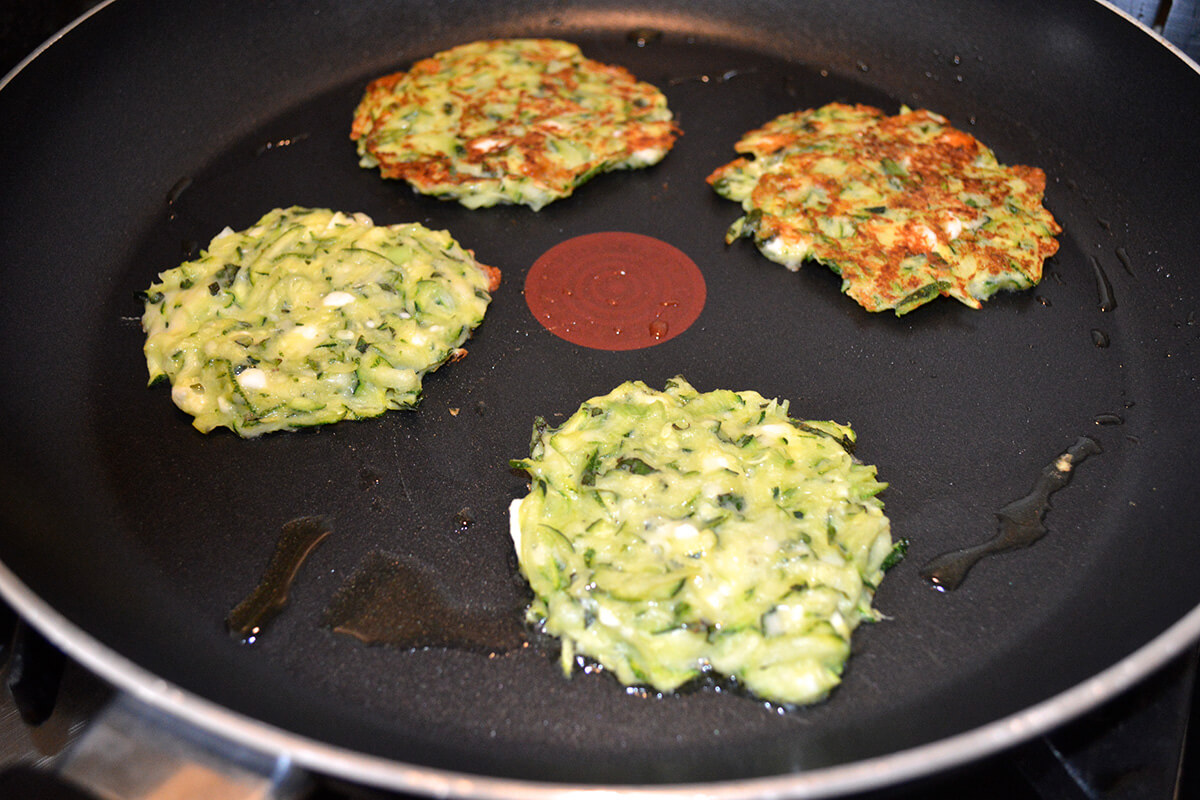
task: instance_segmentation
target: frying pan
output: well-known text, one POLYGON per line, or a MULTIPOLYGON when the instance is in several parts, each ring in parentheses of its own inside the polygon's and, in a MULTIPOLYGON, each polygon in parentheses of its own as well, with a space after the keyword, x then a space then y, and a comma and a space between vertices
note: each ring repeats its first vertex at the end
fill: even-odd
POLYGON ((12 76, 0 92, 0 275, 2 594, 70 653, 135 696, 242 743, 288 754, 304 767, 393 788, 440 795, 552 796, 577 790, 819 796, 884 785, 979 758, 1065 721, 1149 674, 1200 634, 1200 533, 1193 508, 1198 438, 1197 339, 1200 80, 1195 67, 1109 8, 1082 0, 812 2, 291 2, 167 4, 122 0, 101 7, 12 76), (325 609, 361 565, 380 555, 401 567, 447 615, 519 619, 526 597, 508 542, 505 506, 526 489, 506 461, 525 454, 534 415, 555 419, 631 377, 659 386, 678 373, 701 389, 748 388, 790 400, 795 416, 850 422, 859 434, 858 457, 879 467, 894 533, 912 545, 876 595, 887 620, 858 630, 844 682, 826 703, 784 712, 717 685, 665 697, 623 690, 606 674, 560 674, 552 645, 532 637, 518 649, 371 646, 322 625, 325 609), (413 221, 448 230, 505 276, 466 359, 428 377, 420 410, 252 441, 195 432, 162 389, 146 388, 136 292, 226 226, 246 227, 270 208, 295 204, 366 212, 382 223, 413 221), (722 235, 738 210, 706 188, 703 176, 732 157, 737 135, 782 112, 836 101, 933 108, 993 147, 1002 162, 1041 165, 1050 177, 1045 201, 1065 230, 1037 290, 999 296, 978 312, 942 299, 902 318, 868 314, 839 294, 836 276, 815 266, 793 275, 722 235), (422 197, 357 166, 347 124, 367 80, 459 42, 516 34, 563 37, 663 88, 685 133, 666 161, 651 170, 605 175, 538 213, 515 207, 476 211, 422 197), (709 299, 691 329, 655 347, 617 352, 577 347, 541 328, 521 297, 525 270, 548 248, 599 230, 636 232, 670 242, 698 263, 709 299), (1030 548, 984 559, 955 592, 936 592, 919 573, 935 555, 990 538, 1001 506, 1029 494, 1043 468, 1084 435, 1100 446, 1045 509, 1046 536, 1030 548), (228 636, 224 617, 258 582, 287 521, 319 514, 334 529, 299 572, 288 606, 251 645, 228 636))

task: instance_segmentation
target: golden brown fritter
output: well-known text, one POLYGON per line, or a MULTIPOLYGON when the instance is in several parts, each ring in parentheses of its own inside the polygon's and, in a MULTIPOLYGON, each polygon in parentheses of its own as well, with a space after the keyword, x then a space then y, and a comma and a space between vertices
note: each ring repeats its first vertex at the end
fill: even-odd
POLYGON ((1046 176, 1039 168, 999 165, 992 151, 970 135, 950 126, 945 118, 929 111, 904 109, 894 117, 870 106, 834 104, 783 115, 744 136, 735 146, 744 156, 715 170, 707 180, 721 196, 742 202, 746 214, 731 226, 725 240, 752 236, 763 255, 796 271, 807 258, 826 264, 843 277, 842 289, 870 312, 891 309, 901 315, 942 294, 976 308, 999 289, 1027 289, 1041 281, 1043 261, 1057 252, 1061 228, 1042 204, 1046 176))
POLYGON ((576 187, 603 171, 650 166, 663 159, 679 134, 663 95, 652 85, 637 81, 627 70, 585 58, 577 46, 563 41, 543 39, 474 41, 417 62, 408 71, 381 77, 370 84, 356 111, 351 136, 356 142, 363 167, 379 167, 383 177, 406 180, 420 193, 452 198, 471 208, 518 202, 536 209, 571 194, 576 187))

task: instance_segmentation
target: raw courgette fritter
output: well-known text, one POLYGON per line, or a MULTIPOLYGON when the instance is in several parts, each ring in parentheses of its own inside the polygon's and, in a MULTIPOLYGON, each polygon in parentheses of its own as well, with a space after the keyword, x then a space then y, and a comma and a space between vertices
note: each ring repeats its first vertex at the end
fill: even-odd
POLYGON ((376 416, 390 409, 413 408, 420 400, 422 375, 465 353, 459 347, 480 323, 500 278, 499 271, 481 264, 446 233, 414 224, 377 226, 365 215, 294 207, 272 210, 246 231, 223 230, 196 259, 162 273, 144 294, 145 354, 152 384, 168 378, 176 406, 194 417, 194 426, 204 433, 222 425, 247 438, 268 432, 376 416))
POLYGON ((585 58, 576 45, 548 38, 480 41, 456 47, 417 62, 408 70, 379 78, 369 84, 354 117, 351 138, 356 141, 362 167, 379 167, 383 177, 407 180, 417 192, 455 199, 471 209, 503 203, 525 204, 536 210, 557 199, 569 196, 575 188, 603 171, 647 167, 663 159, 679 134, 663 94, 650 84, 637 81, 626 69, 585 58))
POLYGON ((578 655, 597 662, 627 685, 668 692, 707 672, 728 676, 762 699, 788 705, 818 701, 837 685, 850 650, 850 635, 860 622, 879 617, 870 604, 894 548, 878 494, 887 485, 876 480, 876 470, 851 456, 854 431, 833 422, 803 422, 789 418, 787 401, 767 400, 754 391, 698 391, 677 377, 661 393, 640 382, 626 382, 608 394, 588 400, 558 428, 536 421, 530 457, 511 463, 531 475, 530 493, 511 505, 511 527, 520 567, 536 596, 526 618, 562 640, 561 667, 570 675, 578 655))
POLYGON ((976 308, 998 290, 1024 290, 1041 280, 1044 260, 1057 252, 1060 226, 1042 204, 1046 175, 1036 167, 1000 165, 991 150, 932 111, 903 109, 894 117, 870 106, 833 104, 816 109, 785 114, 746 134, 734 147, 745 155, 711 173, 707 181, 722 197, 741 202, 746 213, 730 227, 725 241, 751 236, 766 257, 796 271, 807 258, 828 265, 843 278, 842 290, 870 312, 891 309, 899 316, 943 294, 976 308))

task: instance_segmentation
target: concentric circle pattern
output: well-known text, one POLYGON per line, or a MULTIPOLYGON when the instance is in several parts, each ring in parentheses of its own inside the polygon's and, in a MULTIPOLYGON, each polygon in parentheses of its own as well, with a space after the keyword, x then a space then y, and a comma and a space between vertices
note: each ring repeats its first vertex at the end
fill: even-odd
POLYGON ((652 237, 624 232, 603 232, 579 236, 560 243, 543 254, 530 269, 524 286, 526 301, 535 318, 552 333, 569 342, 590 348, 613 351, 640 349, 659 344, 683 333, 698 318, 706 299, 706 284, 698 267, 688 256, 673 246, 652 237))

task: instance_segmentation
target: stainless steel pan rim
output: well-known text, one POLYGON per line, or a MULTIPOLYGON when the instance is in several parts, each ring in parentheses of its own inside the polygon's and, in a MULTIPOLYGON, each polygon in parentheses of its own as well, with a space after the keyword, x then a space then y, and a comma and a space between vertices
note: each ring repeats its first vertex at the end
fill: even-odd
POLYGON ((886 787, 933 775, 993 755, 1047 732, 1095 708, 1143 680, 1200 639, 1200 606, 1126 658, 1070 689, 1022 711, 967 732, 915 748, 857 762, 770 777, 696 784, 640 785, 604 785, 534 782, 453 772, 372 757, 320 743, 242 716, 171 684, 131 662, 80 630, 25 586, 7 567, 0 563, 0 594, 27 620, 76 661, 140 702, 237 744, 285 759, 302 769, 381 788, 437 797, 552 800, 571 798, 710 798, 717 800, 830 797, 886 787))

